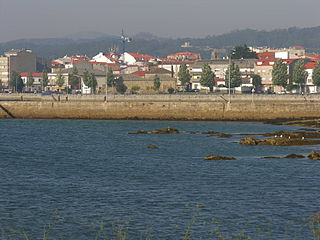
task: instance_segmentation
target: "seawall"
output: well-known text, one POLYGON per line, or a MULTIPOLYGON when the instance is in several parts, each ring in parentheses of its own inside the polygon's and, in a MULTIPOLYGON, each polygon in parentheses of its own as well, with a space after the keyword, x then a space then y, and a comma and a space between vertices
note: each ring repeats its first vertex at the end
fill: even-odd
POLYGON ((0 95, 0 118, 43 119, 129 119, 170 120, 241 120, 246 121, 255 120, 290 119, 313 118, 320 118, 320 97, 316 95, 312 96, 304 96, 290 95, 286 96, 266 95, 233 95, 229 104, 228 96, 216 95, 151 95, 109 96, 105 102, 105 96, 100 95, 94 96, 53 96, 15 95, 0 95))

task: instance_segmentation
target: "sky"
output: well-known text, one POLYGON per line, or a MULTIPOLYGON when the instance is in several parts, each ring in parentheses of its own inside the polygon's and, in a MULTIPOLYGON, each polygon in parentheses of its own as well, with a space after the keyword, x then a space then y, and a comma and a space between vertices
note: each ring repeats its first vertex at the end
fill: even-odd
POLYGON ((248 28, 260 30, 268 30, 291 27, 312 27, 320 25, 320 0, 192 0, 0 0, 0 42, 24 38, 41 38, 64 37, 73 33, 90 31, 106 33, 113 35, 120 35, 122 28, 128 36, 141 32, 149 32, 161 37, 204 37, 210 35, 217 35, 235 30, 248 28))

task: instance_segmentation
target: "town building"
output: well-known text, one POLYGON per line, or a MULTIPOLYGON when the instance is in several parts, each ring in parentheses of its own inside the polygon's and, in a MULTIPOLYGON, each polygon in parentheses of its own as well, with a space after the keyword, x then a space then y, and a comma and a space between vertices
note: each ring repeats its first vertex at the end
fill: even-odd
POLYGON ((145 65, 151 60, 156 58, 154 57, 149 55, 143 54, 133 53, 125 52, 125 53, 121 55, 120 59, 124 64, 129 65, 145 65))
MULTIPOLYGON (((191 79, 192 89, 208 89, 206 88, 201 86, 200 81, 202 72, 203 64, 208 63, 214 73, 216 78, 219 79, 219 85, 223 85, 221 79, 225 79, 226 77, 226 73, 229 67, 230 63, 231 62, 227 59, 223 59, 219 60, 201 61, 200 61, 190 65, 189 67, 189 71, 191 75, 191 79)), ((236 59, 231 61, 238 65, 242 80, 243 80, 243 84, 252 86, 251 81, 251 77, 254 73, 254 64, 256 60, 257 59, 236 59)))
POLYGON ((9 84, 9 57, 4 56, 0 56, 0 91, 4 90, 2 89, 7 89, 9 84))
POLYGON ((24 50, 26 49, 18 50, 13 49, 9 51, 4 53, 4 56, 0 56, 0 76, 2 88, 7 89, 9 88, 9 83, 11 79, 11 75, 13 71, 18 73, 19 74, 22 72, 35 72, 36 70, 36 55, 30 50, 24 50))
POLYGON ((37 92, 42 90, 42 88, 41 83, 43 78, 43 74, 38 72, 32 73, 27 72, 23 72, 21 73, 20 74, 21 78, 25 86, 25 91, 28 92, 37 92), (33 79, 33 83, 30 85, 28 80, 32 77, 33 79))
POLYGON ((315 67, 317 64, 317 62, 310 62, 305 64, 305 69, 308 74, 308 75, 305 88, 305 92, 308 93, 317 93, 319 89, 319 87, 315 86, 312 79, 313 71, 315 67))
POLYGON ((154 90, 154 80, 156 76, 158 76, 160 80, 160 87, 157 91, 165 93, 167 93, 169 88, 176 89, 177 85, 177 83, 176 78, 172 78, 172 72, 164 69, 158 68, 152 68, 148 71, 138 71, 131 74, 126 74, 122 75, 124 82, 124 84, 128 87, 127 92, 132 92, 132 89, 136 89, 138 88, 140 93, 153 93, 157 90, 154 90))
POLYGON ((180 61, 197 61, 201 59, 201 57, 199 53, 185 52, 179 52, 177 53, 168 55, 167 58, 170 59, 180 61))

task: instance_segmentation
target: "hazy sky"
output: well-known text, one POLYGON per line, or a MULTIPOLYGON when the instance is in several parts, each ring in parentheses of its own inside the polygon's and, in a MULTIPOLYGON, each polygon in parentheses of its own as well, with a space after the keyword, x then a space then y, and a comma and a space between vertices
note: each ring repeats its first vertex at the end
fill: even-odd
POLYGON ((151 32, 158 36, 171 37, 201 37, 229 32, 236 29, 251 28, 261 30, 267 30, 294 26, 305 27, 320 26, 320 0, 314 0, 195 0, 0 0, 0 42, 22 38, 62 37, 71 33, 87 31, 95 31, 119 35, 122 27, 129 36, 139 32, 151 32))

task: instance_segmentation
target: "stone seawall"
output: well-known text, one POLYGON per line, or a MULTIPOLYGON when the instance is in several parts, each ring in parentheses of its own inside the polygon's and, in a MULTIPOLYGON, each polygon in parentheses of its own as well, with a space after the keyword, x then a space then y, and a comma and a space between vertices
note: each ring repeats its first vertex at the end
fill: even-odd
POLYGON ((147 119, 154 120, 158 119, 169 120, 241 120, 245 121, 254 120, 290 119, 313 118, 320 118, 320 101, 316 100, 308 100, 304 98, 276 100, 272 99, 259 98, 255 98, 253 102, 249 95, 248 97, 239 99, 233 98, 231 104, 222 98, 218 97, 211 99, 181 99, 177 101, 142 99, 129 100, 121 99, 114 101, 107 102, 101 101, 54 101, 48 99, 44 101, 8 101, 4 100, 0 101, 0 118, 43 119, 147 119))

